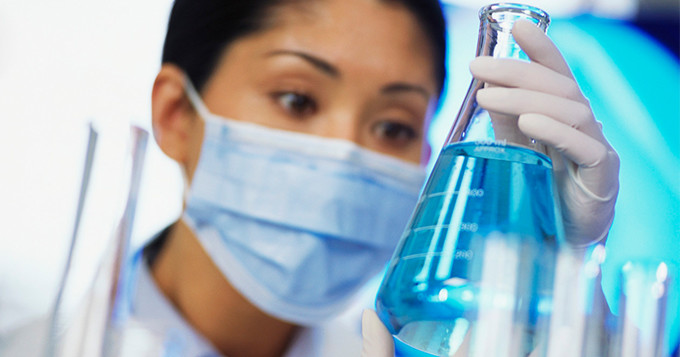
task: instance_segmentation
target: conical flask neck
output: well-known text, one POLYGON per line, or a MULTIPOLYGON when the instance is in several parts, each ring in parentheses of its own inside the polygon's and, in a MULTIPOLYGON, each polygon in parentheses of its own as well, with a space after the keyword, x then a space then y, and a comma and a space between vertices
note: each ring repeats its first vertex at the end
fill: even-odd
POLYGON ((479 13, 480 23, 479 36, 476 56, 489 56, 503 58, 511 58, 528 60, 528 56, 524 53, 516 42, 511 32, 514 23, 520 20, 527 20, 532 22, 544 31, 546 31, 550 21, 548 14, 537 8, 519 4, 494 4, 482 8, 479 13))
MULTIPOLYGON (((459 142, 475 142, 487 144, 492 143, 500 145, 513 145, 528 148, 540 152, 544 151, 531 139, 522 134, 517 125, 517 118, 499 113, 490 113, 478 106, 476 99, 477 91, 486 85, 475 79, 470 86, 446 143, 446 146, 459 142)), ((511 58, 523 60, 528 60, 528 56, 524 53, 512 35, 512 28, 518 20, 529 20, 545 32, 550 21, 547 13, 537 8, 518 4, 493 4, 480 9, 480 26, 477 50, 477 56, 490 56, 500 58, 511 58)))

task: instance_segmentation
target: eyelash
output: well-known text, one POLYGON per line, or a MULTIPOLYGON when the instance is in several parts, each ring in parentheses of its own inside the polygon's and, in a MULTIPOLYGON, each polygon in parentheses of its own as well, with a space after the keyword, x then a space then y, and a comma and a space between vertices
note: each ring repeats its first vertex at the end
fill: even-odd
POLYGON ((396 121, 383 120, 374 124, 372 129, 379 138, 389 141, 392 146, 403 147, 416 139, 419 135, 417 131, 410 126, 396 121))
MULTIPOLYGON (((419 137, 419 131, 411 126, 397 119, 391 119, 387 118, 374 123, 371 128, 373 135, 391 147, 402 148, 407 146, 419 137)), ((317 100, 310 95, 303 92, 290 90, 284 91, 275 91, 270 94, 275 104, 282 108, 288 115, 294 118, 301 119, 308 117, 317 113, 319 109, 317 100)))
POLYGON ((317 101, 311 96, 303 93, 292 91, 281 91, 270 94, 276 103, 292 116, 298 118, 302 118, 316 113, 318 109, 317 101))

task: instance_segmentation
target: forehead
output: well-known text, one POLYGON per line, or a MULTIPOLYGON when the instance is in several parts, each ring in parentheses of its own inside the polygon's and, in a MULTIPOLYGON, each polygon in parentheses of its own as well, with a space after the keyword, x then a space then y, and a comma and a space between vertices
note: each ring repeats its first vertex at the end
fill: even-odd
POLYGON ((277 47, 301 49, 319 56, 341 67, 361 66, 389 76, 412 76, 414 80, 435 82, 434 57, 430 42, 415 17, 407 8, 395 1, 369 0, 323 0, 301 1, 294 0, 285 2, 272 11, 267 28, 241 40, 252 42, 251 46, 269 50, 277 47))

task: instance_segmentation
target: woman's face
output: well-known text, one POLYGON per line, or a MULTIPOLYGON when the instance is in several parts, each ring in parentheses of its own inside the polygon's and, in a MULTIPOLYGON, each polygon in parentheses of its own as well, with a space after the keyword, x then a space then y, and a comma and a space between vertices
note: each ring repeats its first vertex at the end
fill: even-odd
POLYGON ((237 120, 253 122, 270 127, 352 141, 366 148, 413 162, 421 162, 424 144, 424 126, 437 100, 437 83, 433 64, 434 60, 430 44, 411 13, 400 5, 373 0, 322 0, 284 6, 275 12, 272 27, 240 39, 231 44, 203 89, 202 96, 208 109, 215 114, 237 120))

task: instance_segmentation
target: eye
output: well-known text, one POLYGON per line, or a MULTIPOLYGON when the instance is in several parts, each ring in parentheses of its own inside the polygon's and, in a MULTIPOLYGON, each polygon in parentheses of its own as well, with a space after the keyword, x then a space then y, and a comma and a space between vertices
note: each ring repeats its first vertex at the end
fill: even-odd
POLYGON ((382 121, 377 123, 373 127, 373 132, 379 139, 388 142, 391 146, 401 147, 405 146, 414 140, 418 138, 418 132, 410 125, 392 121, 382 121))
POLYGON ((290 114, 295 117, 304 117, 313 114, 317 111, 317 105, 315 100, 310 96, 294 92, 278 92, 271 94, 281 107, 290 114))

